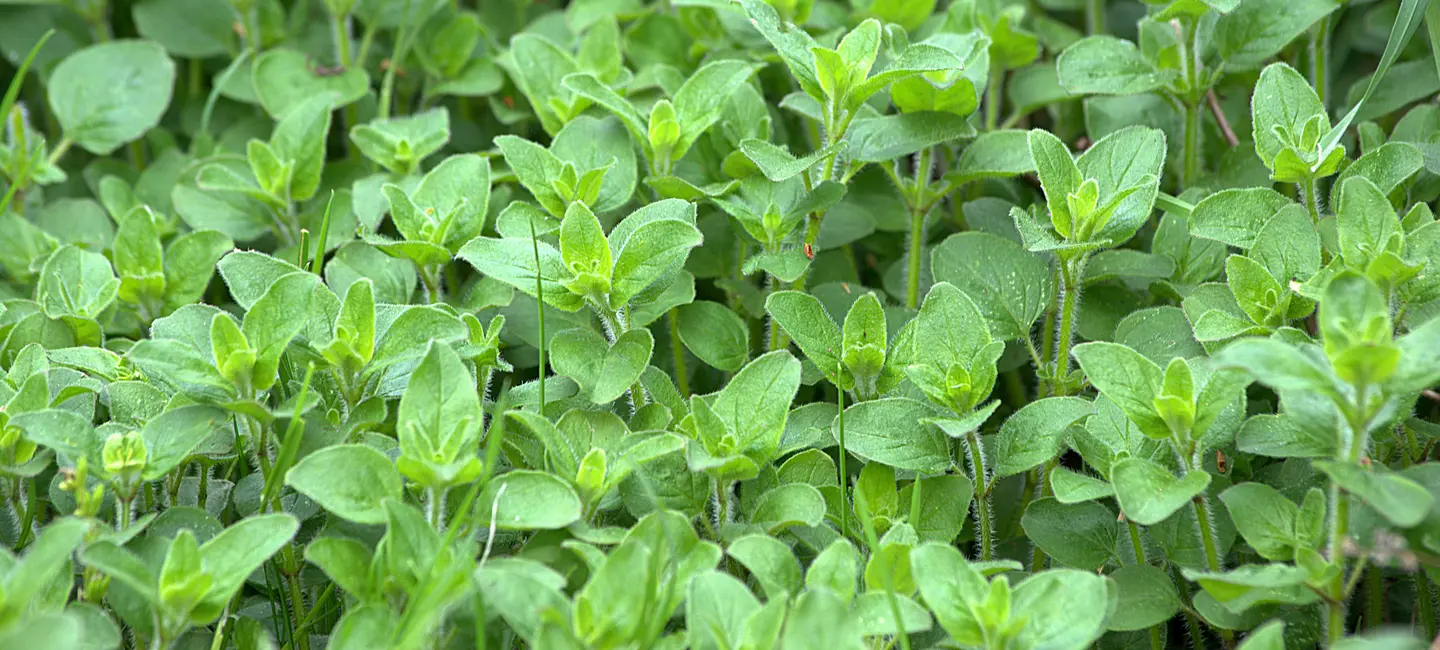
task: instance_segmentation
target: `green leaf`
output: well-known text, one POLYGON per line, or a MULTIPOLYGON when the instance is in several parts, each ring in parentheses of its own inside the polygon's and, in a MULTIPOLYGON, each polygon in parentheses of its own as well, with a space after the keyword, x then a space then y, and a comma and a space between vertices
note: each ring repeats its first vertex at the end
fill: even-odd
POLYGON ((199 548, 203 569, 213 579, 203 601, 217 616, 250 575, 293 538, 300 524, 291 514, 278 513, 248 517, 227 528, 199 548))
POLYGON ((480 426, 480 400, 470 371, 450 346, 440 342, 430 342, 423 358, 415 368, 400 402, 396 427, 401 451, 400 469, 411 478, 432 487, 471 480, 479 465, 466 451, 476 447, 480 426))
POLYGON ((777 534, 784 529, 794 526, 819 526, 825 515, 825 502, 819 490, 813 486, 802 483, 790 483, 773 488, 759 496, 749 517, 750 523, 760 525, 768 534, 777 534))
POLYGON ((1072 94, 1132 95, 1149 92, 1163 87, 1176 76, 1173 70, 1159 70, 1141 53, 1134 43, 1114 37, 1101 35, 1088 37, 1069 46, 1055 61, 1061 85, 1072 94))
POLYGON ((1190 219, 1190 228, 1193 235, 1244 248, 1250 248, 1264 225, 1278 212, 1294 203, 1288 198, 1269 188, 1249 188, 1224 190, 1211 195, 1196 204, 1190 219))
POLYGON ((567 209, 560 225, 559 240, 561 256, 566 266, 574 273, 594 273, 608 283, 613 266, 611 252, 602 227, 594 213, 582 203, 575 202, 567 209))
POLYGON ((984 317, 993 336, 1003 341, 1028 336, 1034 323, 1053 300, 1055 289, 1054 277, 1044 259, 1027 251, 1017 243, 997 235, 981 232, 953 234, 931 252, 931 265, 936 281, 953 284, 971 298, 984 317))
POLYGON ((392 461, 374 448, 363 445, 348 444, 328 447, 308 455, 286 473, 285 484, 312 499, 330 513, 351 521, 366 524, 383 524, 386 519, 384 499, 401 499, 403 487, 401 478, 392 461))
POLYGON ((296 272, 279 278, 246 313, 242 329, 247 339, 256 352, 256 357, 252 381, 256 390, 266 390, 275 383, 281 355, 294 338, 306 332, 311 325, 307 320, 314 319, 319 326, 313 341, 322 345, 339 310, 339 301, 316 276, 307 272, 296 272))
POLYGON ((685 626, 689 647, 695 650, 721 650, 738 646, 740 637, 747 620, 760 608, 760 603, 745 584, 729 574, 719 571, 712 571, 697 575, 688 583, 685 604, 685 626))
POLYGON ((606 404, 617 399, 632 387, 648 364, 654 347, 653 337, 647 329, 636 329, 623 333, 612 345, 592 330, 579 328, 564 331, 554 335, 550 352, 552 365, 557 373, 574 379, 589 399, 596 404, 606 404))
POLYGON ((493 525, 500 530, 551 530, 563 528, 581 519, 582 503, 568 483, 550 474, 526 470, 513 470, 497 477, 487 484, 477 502, 480 515, 476 525, 483 528, 493 525))
POLYGON ((1152 461, 1140 458, 1128 458, 1119 461, 1111 468, 1111 476, 1117 498, 1125 515, 1140 525, 1153 525, 1165 520, 1205 490, 1212 478, 1204 470, 1194 470, 1179 479, 1167 468, 1152 461))
POLYGON ((363 65, 351 67, 336 75, 322 76, 314 73, 306 53, 288 48, 275 48, 266 51, 255 59, 252 73, 255 92, 261 105, 270 116, 280 118, 301 102, 320 96, 328 97, 334 107, 339 108, 360 100, 370 89, 370 79, 363 65))
POLYGON ((1282 564, 1262 565, 1245 565, 1224 573, 1203 572, 1186 569, 1181 570, 1186 578, 1196 582, 1212 597, 1232 613, 1241 613, 1256 605, 1271 603, 1304 605, 1315 601, 1319 597, 1305 585, 1307 574, 1303 568, 1282 564))
POLYGON ((834 385, 845 388, 852 382, 843 369, 841 358, 843 351, 842 331, 818 299, 806 293, 797 291, 778 291, 770 295, 765 301, 765 309, 779 326, 785 331, 806 356, 826 377, 834 385))
POLYGON ((234 243, 228 236, 216 230, 198 230, 175 238, 163 252, 163 269, 165 280, 165 305, 168 310, 174 310, 200 300, 213 275, 219 261, 225 253, 233 249, 234 243))
POLYGON ((458 250, 457 257, 464 260, 490 277, 505 283, 532 297, 536 297, 537 274, 543 287, 544 302, 552 307, 569 312, 578 311, 584 304, 584 297, 571 293, 560 281, 570 277, 560 252, 548 242, 533 242, 529 239, 476 237, 458 250), (539 265, 537 269, 535 249, 531 246, 538 246, 539 265))
POLYGON ((1020 631, 1019 642, 1027 647, 1078 650, 1089 647, 1106 630, 1103 623, 1111 606, 1109 582, 1102 576, 1078 570, 1058 569, 1031 575, 1015 587, 1011 597, 1011 615, 1030 622, 1020 631))
POLYGON ((959 535, 968 516, 975 488, 969 478, 961 474, 949 474, 930 478, 922 478, 901 490, 898 497, 901 504, 913 504, 913 495, 917 483, 921 492, 918 512, 912 508, 907 523, 914 527, 921 542, 932 541, 951 543, 959 535))
POLYGON ((1275 339, 1247 339, 1228 346, 1216 356, 1217 367, 1240 368, 1246 370, 1262 383, 1279 390, 1314 391, 1323 394, 1337 394, 1336 379, 1329 369, 1312 354, 1275 339))
POLYGON ((370 574, 370 568, 373 562, 373 553, 364 544, 352 539, 336 537, 319 537, 305 546, 304 559, 318 567, 338 586, 363 601, 373 601, 377 593, 370 574))
POLYGON ((141 433, 147 450, 146 464, 142 477, 146 480, 158 480, 185 461, 192 451, 211 436, 217 426, 223 425, 228 417, 222 410, 214 407, 198 405, 189 405, 172 409, 147 422, 141 433))
POLYGON ((1295 547, 1301 543, 1296 537, 1295 526, 1299 508, 1295 504, 1272 487, 1259 483, 1249 482, 1232 486, 1220 494, 1220 499, 1225 505, 1237 530, 1251 547, 1263 558, 1274 561, 1290 561, 1294 559, 1295 547))
POLYGON ((1114 631, 1142 630, 1163 624, 1178 613, 1181 605, 1174 583, 1164 570, 1147 564, 1124 565, 1108 576, 1115 583, 1118 593, 1118 601, 1111 616, 1107 620, 1108 629, 1114 631))
POLYGON ((53 253, 42 267, 39 285, 36 290, 37 300, 46 315, 52 318, 72 317, 79 319, 96 319, 117 297, 121 282, 115 275, 108 260, 98 253, 83 251, 73 246, 64 246, 53 253))
POLYGON ((1050 397, 1031 402, 1006 419, 999 432, 995 444, 994 472, 998 477, 1010 476, 1036 467, 1055 457, 1059 451, 1061 441, 1066 431, 1072 424, 1094 413, 1093 403, 1085 399, 1069 397, 1050 397))
POLYGON ((1019 130, 999 130, 985 132, 977 137, 964 148, 954 170, 947 176, 955 186, 986 178, 1004 178, 1035 171, 1035 163, 1028 152, 1028 132, 1019 130))
POLYGON ((800 386, 801 364, 788 351, 780 350, 763 355, 747 363, 720 392, 713 403, 713 410, 730 431, 735 433, 741 453, 760 464, 771 462, 779 448, 791 405, 800 386))
POLYGON ((1286 622, 1282 620, 1275 620, 1267 623, 1249 633, 1243 642, 1238 646, 1239 650, 1285 650, 1284 632, 1286 627, 1286 622))
POLYGON ((8 568, 3 584, 10 607, 23 611, 42 590, 47 585, 57 578, 62 570, 68 572, 73 551, 79 546, 90 527, 89 523, 81 519, 66 517, 48 523, 18 561, 7 553, 8 568))
POLYGON ((612 231, 610 242, 615 258, 610 297, 610 304, 615 307, 623 305, 661 279, 679 272, 691 250, 703 243, 703 236, 693 223, 694 205, 690 205, 689 219, 656 219, 637 226, 627 237, 617 242, 616 233, 612 231))
MULTIPOLYGON (((885 398, 852 405, 846 409, 844 417, 846 450, 869 462, 878 462, 895 468, 931 474, 941 473, 951 467, 950 445, 947 437, 934 425, 918 423, 937 414, 937 409, 923 402, 905 398, 885 398)), ((833 428, 838 432, 839 423, 838 418, 833 428)))
POLYGON ((749 358, 749 330, 742 318, 722 304, 710 301, 697 301, 678 307, 675 311, 680 339, 691 352, 711 367, 728 372, 738 371, 749 358))
POLYGON ((720 118, 731 95, 755 73, 755 68, 743 61, 731 59, 711 61, 702 66, 686 79, 673 96, 674 107, 680 123, 681 143, 676 150, 677 158, 683 156, 689 145, 720 118))
POLYGON ((175 65, 158 43, 145 40, 122 40, 90 46, 66 57, 51 73, 47 85, 50 108, 65 136, 96 155, 108 155, 120 146, 135 140, 157 125, 170 103, 175 77, 175 65))
POLYGON ((1051 471, 1049 476, 1054 494, 1057 501, 1063 504, 1073 504, 1115 496, 1113 486, 1103 480, 1078 473, 1062 467, 1057 467, 1051 471))
POLYGON ((297 101, 280 116, 269 143, 275 154, 283 161, 292 165, 288 185, 288 195, 291 200, 301 201, 312 198, 318 189, 325 160, 327 138, 331 123, 332 98, 324 93, 297 101))
POLYGON ((767 141, 756 139, 748 139, 740 143, 739 148, 760 170, 765 177, 774 182, 780 182, 804 172, 830 156, 841 156, 847 149, 849 142, 842 140, 798 159, 785 150, 767 141))
POLYGON ((1353 177, 1346 180, 1339 188, 1340 201, 1336 219, 1336 224, 1340 253, 1351 268, 1365 269, 1385 251, 1395 252, 1403 248, 1404 237, 1399 220, 1386 197, 1368 178, 1353 177))
POLYGON ((817 99, 823 96, 816 75, 813 57, 810 50, 817 43, 805 31, 783 22, 780 16, 772 6, 761 0, 740 0, 746 14, 750 17, 751 23, 778 53, 804 92, 817 99))
POLYGON ((1168 438, 1171 430, 1156 410, 1154 399, 1160 393, 1162 378, 1160 367, 1131 348, 1119 344, 1100 342, 1094 342, 1075 346, 1073 353, 1090 382, 1125 413, 1146 435, 1158 438, 1168 438))
POLYGON ((1332 0, 1302 0, 1295 2, 1280 0, 1248 0, 1233 11, 1220 17, 1215 23, 1213 41, 1226 69, 1238 71, 1254 68, 1277 53, 1318 21, 1337 9, 1338 4, 1332 0))
POLYGON ((1022 516, 1021 523, 1025 533, 1034 544, 1064 565, 1093 571, 1103 566, 1112 558, 1119 534, 1119 525, 1113 512, 1105 506, 1093 501, 1070 505, 1062 504, 1052 498, 1043 498, 1031 502, 1022 516))
POLYGON ((1434 496, 1422 486, 1414 481, 1382 467, 1366 469, 1357 464, 1339 461, 1312 461, 1315 467, 1326 474, 1341 488, 1357 496, 1384 518, 1396 526, 1403 528, 1414 527, 1425 518, 1434 502, 1434 496))
MULTIPOLYGON (((1257 154, 1268 167, 1274 169, 1277 155, 1288 146, 1276 134, 1276 130, 1298 143, 1305 123, 1315 116, 1319 116, 1322 131, 1329 128, 1328 116, 1315 91, 1303 76, 1285 63, 1273 63, 1263 70, 1256 84, 1252 99, 1252 131, 1257 154)), ((1312 152, 1301 151, 1297 153, 1308 154, 1312 152)))
POLYGON ((941 282, 931 287, 922 304, 917 320, 917 341, 923 342, 925 354, 920 359, 943 369, 955 364, 970 366, 973 359, 992 342, 986 323, 975 303, 967 294, 949 283, 941 282))
POLYGON ((1108 222, 1098 226, 1093 240, 1108 240, 1117 243, 1129 240, 1142 225, 1148 222, 1158 191, 1159 178, 1163 171, 1167 153, 1165 131, 1143 126, 1131 126, 1107 135, 1096 142, 1074 161, 1083 179, 1095 179, 1101 198, 1100 211, 1111 210, 1108 222))
POLYGON ((983 621, 977 617, 976 610, 985 600, 990 588, 982 574, 973 567, 956 548, 951 545, 931 542, 911 550, 911 569, 920 593, 940 624, 954 640, 968 646, 981 646, 985 643, 983 621))
POLYGON ((1054 135, 1039 129, 1029 131, 1028 142, 1031 155, 1046 198, 1046 202, 1051 214, 1051 220, 1062 237, 1068 237, 1074 222, 1065 198, 1077 190, 1085 179, 1066 145, 1054 135))
POLYGON ((883 116, 855 121, 848 132, 851 158, 857 162, 886 162, 922 151, 941 144, 963 138, 973 137, 975 131, 965 116, 950 113, 925 111, 883 116))

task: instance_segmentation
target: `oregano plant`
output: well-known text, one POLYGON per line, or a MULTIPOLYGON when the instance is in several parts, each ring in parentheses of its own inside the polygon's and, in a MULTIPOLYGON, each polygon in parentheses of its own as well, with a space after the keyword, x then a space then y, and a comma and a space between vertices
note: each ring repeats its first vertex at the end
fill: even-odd
POLYGON ((740 650, 1412 649, 1440 640, 1440 223, 1440 5, 1424 0, 1044 0, 133 0, 0 3, 0 617, 0 648, 331 650, 740 650))

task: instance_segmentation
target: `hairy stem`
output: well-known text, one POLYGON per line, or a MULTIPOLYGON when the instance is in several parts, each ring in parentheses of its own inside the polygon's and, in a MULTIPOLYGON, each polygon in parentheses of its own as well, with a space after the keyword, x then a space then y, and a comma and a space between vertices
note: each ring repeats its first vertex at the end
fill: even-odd
POLYGON ((928 189, 933 161, 931 149, 926 148, 917 153, 914 183, 910 192, 910 216, 911 220, 908 245, 908 270, 906 292, 906 309, 916 309, 919 301, 919 290, 924 242, 925 221, 929 210, 925 200, 925 195, 928 189))
POLYGON ((980 537, 979 561, 990 561, 993 551, 992 526, 989 498, 987 486, 988 482, 985 468, 983 444, 977 431, 972 431, 966 438, 973 474, 976 522, 980 537))
POLYGON ((668 314, 669 333, 673 356, 675 378, 679 392, 682 398, 688 399, 690 395, 690 390, 686 359, 685 348, 679 334, 677 308, 672 308, 668 314))
POLYGON ((1085 261, 1084 256, 1071 261, 1062 259, 1060 271, 1061 287, 1059 323, 1053 365, 1054 370, 1052 395, 1069 395, 1069 388, 1065 380, 1070 370, 1070 354, 1073 341, 1073 331, 1080 295, 1080 279, 1085 261))
POLYGON ((1203 111, 1199 102, 1185 102, 1184 115, 1182 187, 1189 188, 1194 186, 1200 173, 1202 156, 1201 119, 1203 111))
MULTIPOLYGON (((1130 538, 1135 555, 1137 565, 1144 565, 1148 563, 1146 554, 1140 534, 1139 527, 1132 521, 1126 521, 1130 538)), ((1152 650, 1164 650, 1165 644, 1164 633, 1160 625, 1154 625, 1149 628, 1150 643, 1152 650)))
POLYGON ((1414 573, 1413 577, 1416 601, 1415 608, 1417 618, 1424 637, 1434 639, 1437 635, 1437 627, 1432 590, 1432 586, 1425 571, 1421 570, 1414 573))

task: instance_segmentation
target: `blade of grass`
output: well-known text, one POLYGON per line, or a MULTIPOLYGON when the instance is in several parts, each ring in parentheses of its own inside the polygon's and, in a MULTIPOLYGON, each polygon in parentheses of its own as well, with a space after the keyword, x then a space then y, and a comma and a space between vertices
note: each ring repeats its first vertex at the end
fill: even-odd
MULTIPOLYGON (((895 621, 896 630, 895 634, 903 650, 910 650, 911 646, 898 603, 893 585, 893 574, 888 571, 882 571, 885 591, 891 613, 895 621)), ((864 492, 857 489, 854 495, 855 507, 860 520, 869 550, 871 556, 879 550, 879 543, 874 528, 873 521, 864 492)))
POLYGON ((1373 94, 1388 71, 1418 28, 1422 19, 1427 13, 1431 0, 1402 0, 1394 24, 1391 29, 1382 57, 1363 94, 1355 105, 1321 140, 1318 160, 1323 161, 1339 144, 1340 140, 1367 101, 1373 94))
MULTIPOLYGON (((54 33, 53 28, 45 32, 32 48, 20 65, 16 74, 12 79, 3 98, 0 102, 0 124, 9 119, 28 70, 40 50, 54 33)), ((3 198, 0 198, 0 214, 4 213, 9 207, 17 193, 19 188, 25 181, 33 167, 33 160, 10 183, 3 198)))

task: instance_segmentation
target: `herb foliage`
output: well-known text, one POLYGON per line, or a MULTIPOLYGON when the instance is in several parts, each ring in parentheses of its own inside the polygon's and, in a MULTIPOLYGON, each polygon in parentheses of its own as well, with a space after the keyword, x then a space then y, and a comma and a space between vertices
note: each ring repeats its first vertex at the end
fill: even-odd
POLYGON ((481 0, 79 0, 0 3, 0 66, 9 80, 0 116, 0 648, 334 648, 746 649, 1421 648, 1437 636, 1435 580, 1440 579, 1440 227, 1431 207, 1440 195, 1440 4, 1421 0, 1041 0, 481 0))

